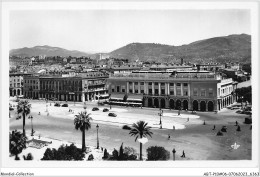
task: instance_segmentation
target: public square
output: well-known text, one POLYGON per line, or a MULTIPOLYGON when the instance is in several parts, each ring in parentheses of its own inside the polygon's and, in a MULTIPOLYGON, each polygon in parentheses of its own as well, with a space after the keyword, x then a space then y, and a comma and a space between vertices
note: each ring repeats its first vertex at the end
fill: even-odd
MULTIPOLYGON (((118 150, 121 144, 132 147, 139 153, 139 142, 129 135, 129 130, 122 129, 122 126, 126 124, 130 126, 140 120, 148 121, 148 126, 152 127, 151 131, 153 132, 152 138, 148 137, 148 142, 143 145, 143 155, 146 160, 146 149, 150 146, 161 146, 170 152, 170 160, 174 159, 172 151, 174 147, 176 151, 175 160, 250 160, 252 152, 252 134, 250 128, 251 125, 243 124, 244 120, 248 115, 234 113, 238 110, 232 110, 225 108, 217 113, 213 112, 198 112, 192 115, 191 111, 181 111, 179 116, 177 110, 164 109, 161 119, 162 123, 162 129, 160 129, 159 123, 160 119, 159 114, 159 109, 153 108, 140 108, 113 106, 110 111, 109 105, 98 106, 97 102, 87 102, 87 107, 86 111, 91 114, 92 119, 91 124, 91 128, 86 133, 86 146, 94 149, 97 145, 97 132, 96 125, 99 125, 98 135, 99 137, 99 146, 108 149, 108 152, 112 152, 114 148, 118 150), (216 136, 217 133, 223 126, 227 126, 227 132, 222 136, 216 136), (235 143, 241 145, 236 150, 230 146, 235 143), (241 131, 236 131, 237 127, 235 125, 236 120, 241 127, 241 131), (117 117, 109 117, 108 114, 110 112, 118 114, 117 117), (92 111, 92 107, 98 107, 99 111, 92 111), (185 150, 186 158, 180 157, 185 150), (108 108, 109 112, 104 112, 103 108, 108 108), (214 124, 216 129, 212 131, 214 124), (167 138, 170 134, 170 139, 167 138), (205 120, 206 125, 203 124, 205 120)), ((80 145, 82 141, 81 131, 76 130, 73 123, 74 115, 84 111, 83 107, 83 103, 77 102, 67 102, 70 107, 55 107, 53 101, 35 100, 29 100, 32 106, 30 115, 33 116, 33 128, 36 132, 34 138, 37 139, 38 137, 50 139, 54 141, 66 142, 68 144, 72 143, 80 145)), ((16 110, 10 111, 10 131, 16 129, 22 132, 22 119, 16 120, 17 115, 16 110)), ((25 127, 27 136, 30 136, 31 130, 31 121, 27 117, 25 127)), ((43 155, 44 151, 37 150, 33 150, 32 155, 36 157, 35 160, 39 160, 43 155)), ((10 98, 10 102, 14 107, 17 103, 14 98, 10 98)), ((27 148, 24 152, 29 153, 31 148, 27 148)), ((101 155, 95 159, 101 161, 101 155)))

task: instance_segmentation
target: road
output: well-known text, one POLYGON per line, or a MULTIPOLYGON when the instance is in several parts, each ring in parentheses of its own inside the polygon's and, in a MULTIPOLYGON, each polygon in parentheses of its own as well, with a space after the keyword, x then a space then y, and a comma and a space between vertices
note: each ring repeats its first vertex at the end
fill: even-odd
MULTIPOLYGON (((229 110, 225 110, 217 114, 213 113, 197 113, 201 117, 198 119, 191 119, 188 123, 186 119, 174 118, 174 121, 186 127, 178 130, 166 129, 152 128, 153 135, 152 138, 148 137, 149 141, 143 147, 143 154, 146 154, 146 149, 150 146, 162 146, 169 151, 172 159, 172 149, 176 148, 176 160, 217 160, 226 159, 230 160, 235 159, 251 159, 251 153, 252 135, 248 125, 243 125, 244 115, 235 114, 229 110), (222 125, 227 125, 229 130, 223 137, 217 137, 216 134, 222 125), (230 150, 230 146, 235 142, 236 142, 242 145, 238 150, 230 150), (234 124, 236 120, 241 124, 242 132, 236 132, 234 124), (187 155, 185 159, 181 158, 183 149, 187 155), (213 124, 216 125, 217 129, 212 131, 213 124), (201 125, 205 119, 207 125, 201 125), (168 140, 168 135, 170 135, 170 140, 168 140)), ((73 116, 68 113, 68 108, 57 108, 52 105, 47 108, 50 113, 50 116, 46 116, 46 103, 43 102, 31 101, 32 105, 33 125, 37 135, 39 135, 55 139, 61 139, 70 142, 81 144, 81 132, 74 129, 73 116), (38 115, 39 109, 41 109, 41 115, 38 115)), ((129 130, 123 130, 122 127, 123 123, 110 123, 116 121, 117 118, 107 117, 102 111, 96 112, 89 111, 95 105, 91 103, 88 107, 88 112, 91 112, 93 118, 91 130, 86 131, 86 145, 96 146, 97 140, 97 134, 96 125, 99 124, 99 140, 100 146, 112 150, 115 148, 118 150, 122 142, 126 146, 134 147, 139 154, 139 143, 134 141, 135 137, 130 137, 129 130), (103 117, 102 121, 96 121, 103 117), (105 119, 108 121, 103 121, 105 119)), ((133 120, 146 119, 154 119, 155 122, 159 122, 158 110, 150 109, 112 107, 112 110, 122 110, 117 112, 118 116, 126 117, 131 120, 131 114, 133 120)), ((12 111, 10 121, 10 130, 19 129, 17 130, 22 130, 22 120, 16 120, 15 111, 12 111)), ((73 103, 69 103, 70 107, 76 112, 83 109, 80 103, 73 107, 73 103)), ((27 118, 26 123, 26 133, 30 135, 31 127, 31 123, 27 118)), ((176 111, 165 110, 164 114, 176 114, 176 111)), ((163 117, 162 119, 163 123, 173 119, 170 117, 163 117)))

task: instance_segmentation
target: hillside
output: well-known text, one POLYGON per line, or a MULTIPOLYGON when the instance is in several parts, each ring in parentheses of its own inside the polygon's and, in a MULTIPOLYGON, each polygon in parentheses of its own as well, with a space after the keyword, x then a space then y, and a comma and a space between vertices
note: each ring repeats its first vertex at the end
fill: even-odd
MULTIPOLYGON (((201 63, 216 62, 234 62, 251 63, 251 36, 246 34, 241 34, 239 35, 233 35, 218 37, 211 38, 203 40, 193 42, 189 44, 180 46, 175 46, 159 44, 151 43, 132 43, 106 54, 109 56, 116 58, 124 58, 133 61, 139 60, 140 61, 172 62, 179 62, 181 57, 187 62, 201 63)), ((51 47, 46 45, 44 46, 37 46, 30 48, 26 48, 14 49, 10 51, 10 55, 22 56, 26 56, 28 57, 41 55, 52 56, 70 56, 75 57, 86 56, 90 56, 91 58, 95 58, 97 54, 93 54, 77 51, 76 50, 72 51, 57 47, 51 47)))
POLYGON ((61 48, 57 47, 53 47, 45 45, 43 46, 37 46, 30 48, 24 47, 26 48, 22 48, 10 50, 9 54, 11 55, 28 57, 35 56, 43 55, 50 56, 62 56, 67 57, 65 56, 79 57, 83 56, 87 56, 91 55, 87 53, 74 50, 68 50, 61 48))
POLYGON ((199 63, 212 61, 215 62, 225 62, 229 61, 234 62, 251 62, 251 36, 246 34, 241 34, 239 35, 232 35, 207 39, 194 42, 187 45, 177 46, 164 45, 160 44, 146 43, 132 43, 113 51, 109 54, 111 57, 122 58, 127 58, 133 61, 138 59, 142 61, 148 61, 171 62, 175 62, 182 58, 186 61, 199 62, 199 63))

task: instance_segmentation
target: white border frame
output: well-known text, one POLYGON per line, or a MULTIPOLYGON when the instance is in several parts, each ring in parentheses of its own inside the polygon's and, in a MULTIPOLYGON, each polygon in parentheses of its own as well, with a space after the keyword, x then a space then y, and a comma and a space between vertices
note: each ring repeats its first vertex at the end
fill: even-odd
POLYGON ((58 170, 58 176, 75 176, 76 172, 78 176, 86 174, 93 176, 107 175, 116 176, 128 175, 137 176, 143 175, 148 176, 172 176, 177 173, 180 177, 188 174, 201 176, 205 172, 228 172, 235 171, 240 172, 244 171, 249 172, 255 172, 259 167, 259 132, 258 128, 259 122, 259 112, 258 108, 259 104, 259 83, 257 79, 259 75, 259 50, 259 3, 250 1, 248 2, 237 1, 225 2, 205 2, 200 1, 178 2, 158 2, 154 1, 148 2, 103 2, 99 1, 95 2, 59 2, 2 2, 2 41, 1 85, 2 92, 1 93, 1 133, 2 137, 1 156, 1 171, 6 172, 34 172, 34 175, 43 175, 47 176, 55 174, 58 170), (247 9, 251 10, 252 60, 252 79, 253 103, 253 112, 252 149, 252 160, 242 160, 232 161, 228 160, 222 161, 175 161, 174 163, 164 162, 103 162, 54 162, 29 162, 11 161, 9 157, 8 143, 9 128, 8 111, 8 103, 9 84, 4 84, 9 82, 9 72, 8 67, 3 66, 9 66, 9 12, 15 10, 69 10, 106 9, 113 9, 117 10, 136 9, 142 10, 188 9, 196 10, 203 9, 247 9), (14 169, 14 167, 22 167, 20 170, 14 169), (184 168, 192 168, 190 171, 184 168), (41 167, 48 167, 48 170, 43 168, 41 167), (145 171, 145 173, 140 173, 140 171, 145 171), (71 167, 69 168, 62 168, 64 167, 71 167), (116 169, 116 167, 122 167, 116 169))

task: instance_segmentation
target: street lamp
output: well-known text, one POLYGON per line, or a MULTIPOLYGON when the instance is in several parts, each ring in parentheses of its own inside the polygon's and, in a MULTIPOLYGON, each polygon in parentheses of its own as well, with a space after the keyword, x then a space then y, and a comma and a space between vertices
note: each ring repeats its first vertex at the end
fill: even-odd
POLYGON ((243 108, 243 98, 245 97, 241 96, 241 108, 243 108))
POLYGON ((173 161, 175 161, 175 155, 176 151, 175 148, 172 150, 173 154, 173 161))
POLYGON ((109 98, 109 99, 110 111, 111 109, 111 98, 109 98))
POLYGON ((161 125, 160 128, 162 128, 162 125, 161 116, 163 116, 163 111, 160 107, 158 115, 160 116, 160 120, 159 124, 161 125))
POLYGON ((96 127, 97 131, 97 149, 99 149, 99 144, 98 131, 99 127, 98 123, 96 127))
POLYGON ((85 114, 86 112, 87 106, 85 101, 83 107, 84 109, 85 114))
POLYGON ((35 131, 33 130, 33 126, 32 119, 33 121, 33 116, 30 115, 28 118, 29 119, 31 119, 31 125, 32 129, 31 132, 31 136, 34 136, 35 131))

